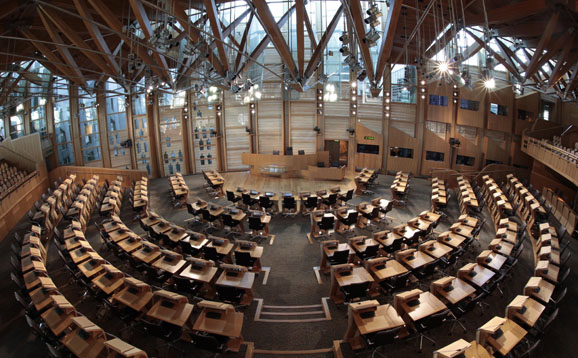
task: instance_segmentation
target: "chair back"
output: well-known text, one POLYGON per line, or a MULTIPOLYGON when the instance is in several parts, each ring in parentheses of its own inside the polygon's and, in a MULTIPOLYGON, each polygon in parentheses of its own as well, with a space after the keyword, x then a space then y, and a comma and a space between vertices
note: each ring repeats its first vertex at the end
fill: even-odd
POLYGON ((250 195, 246 193, 243 193, 242 196, 242 200, 243 204, 250 206, 253 205, 253 201, 250 195))
POLYGON ((374 258, 378 256, 379 245, 377 244, 375 245, 371 245, 367 246, 365 250, 362 255, 363 257, 363 259, 369 259, 374 258))
POLYGON ((376 333, 366 336, 366 340, 370 348, 375 348, 384 346, 390 344, 394 343, 395 340, 398 336, 399 331, 404 327, 400 326, 386 330, 376 332, 376 333))
POLYGON ((265 224, 261 222, 261 218, 259 217, 250 216, 249 219, 249 228, 253 230, 260 230, 264 228, 265 226, 265 224))
POLYGON ((182 292, 180 293, 195 294, 200 289, 201 285, 195 282, 185 278, 179 277, 175 275, 176 276, 173 276, 174 281, 177 291, 182 292))
POLYGON ((342 288, 343 292, 347 301, 350 301, 362 298, 367 296, 367 293, 369 288, 370 282, 368 281, 369 282, 365 282, 344 286, 342 288))
POLYGON ((330 206, 332 206, 336 204, 337 200, 337 193, 333 193, 332 195, 331 193, 326 201, 326 203, 330 206))
POLYGON ((436 313, 424 318, 420 323, 420 325, 419 325, 421 329, 425 330, 433 328, 438 327, 442 324, 448 315, 449 311, 448 310, 444 310, 436 313))
POLYGON ((259 199, 259 205, 264 208, 268 208, 272 206, 272 203, 269 197, 267 196, 260 196, 259 199))
POLYGON ((318 202, 318 198, 316 197, 309 196, 306 201, 305 203, 305 207, 309 208, 309 209, 317 207, 318 202))
POLYGON ((216 289, 218 298, 225 302, 230 302, 234 304, 239 304, 244 294, 244 290, 239 289, 235 287, 217 285, 216 289))
POLYGON ((354 189, 350 189, 346 194, 346 195, 342 200, 346 202, 352 199, 354 191, 354 189))
POLYGON ((350 225, 352 225, 356 223, 358 218, 359 212, 355 211, 350 213, 349 214, 345 221, 345 224, 349 226, 350 225))
POLYGON ((330 216, 324 216, 319 224, 320 229, 325 230, 329 230, 333 228, 334 227, 335 219, 334 217, 330 216))
POLYGON ((231 228, 238 225, 239 223, 238 221, 234 220, 230 214, 225 214, 225 213, 221 215, 221 216, 223 220, 223 224, 226 226, 231 227, 231 228))
POLYGON ((254 263, 254 261, 251 257, 250 253, 246 252, 235 252, 235 263, 242 266, 249 267, 253 267, 254 263))
POLYGON ((225 347, 224 343, 220 342, 215 335, 210 334, 203 332, 196 332, 191 335, 192 342, 196 347, 204 350, 208 350, 214 352, 219 352, 224 351, 225 347))
POLYGON ((348 262, 349 256, 349 248, 344 250, 337 251, 333 253, 332 260, 331 260, 333 265, 335 265, 344 264, 348 262))
POLYGON ((233 202, 237 201, 236 200, 235 194, 232 192, 227 190, 226 192, 227 200, 233 202))
POLYGON ((283 197, 283 208, 288 210, 295 209, 296 207, 296 202, 294 197, 283 197))
POLYGON ((212 247, 204 246, 203 249, 204 258, 207 260, 211 260, 215 262, 218 262, 220 258, 216 248, 214 247, 212 247))

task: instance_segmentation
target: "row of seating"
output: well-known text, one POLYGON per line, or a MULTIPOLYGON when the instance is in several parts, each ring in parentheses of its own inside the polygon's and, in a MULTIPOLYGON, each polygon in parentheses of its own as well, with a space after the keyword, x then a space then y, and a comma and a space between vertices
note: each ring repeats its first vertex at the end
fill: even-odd
POLYGON ((359 195, 370 194, 374 194, 367 189, 375 184, 376 186, 376 181, 378 177, 378 171, 373 169, 365 168, 354 178, 354 182, 356 186, 355 194, 359 195))
MULTIPOLYGON (((42 229, 38 224, 33 224, 30 231, 21 240, 19 235, 15 234, 15 241, 12 246, 13 256, 11 257, 12 271, 11 276, 18 288, 14 294, 25 310, 25 317, 28 324, 36 336, 44 341, 52 357, 74 356, 83 357, 111 356, 128 357, 147 357, 146 353, 107 333, 76 310, 72 304, 60 293, 46 270, 46 252, 41 237, 42 229)), ((82 234, 80 222, 76 222, 71 229, 82 234)), ((70 183, 73 187, 73 176, 70 183)))
POLYGON ((471 184, 469 180, 460 175, 457 179, 458 188, 456 190, 457 197, 461 214, 464 215, 476 215, 480 214, 485 204, 477 195, 478 191, 474 191, 471 184))
POLYGON ((148 197, 148 177, 142 177, 138 181, 134 182, 130 189, 129 187, 128 194, 130 204, 133 209, 137 214, 141 214, 147 211, 149 198, 148 197))
POLYGON ((354 208, 345 205, 332 210, 327 209, 323 210, 316 210, 312 211, 310 216, 311 222, 311 230, 307 237, 310 239, 324 237, 330 237, 333 232, 342 234, 353 233, 356 227, 364 229, 368 228, 372 226, 380 228, 380 225, 387 222, 386 214, 392 210, 393 202, 378 197, 368 202, 361 203, 354 208))
POLYGON ((31 223, 40 226, 43 231, 43 238, 48 239, 49 234, 51 234, 54 227, 56 227, 65 215, 67 210, 75 199, 77 194, 80 192, 80 187, 74 185, 75 175, 71 174, 67 179, 63 181, 55 182, 54 190, 49 188, 47 193, 42 194, 42 201, 36 201, 34 204, 36 212, 29 210, 27 214, 31 223))
POLYGON ((547 212, 551 212, 554 217, 561 225, 565 227, 567 231, 571 236, 575 235, 578 221, 578 215, 573 210, 568 203, 567 203, 562 199, 550 188, 544 187, 542 196, 538 191, 535 196, 539 198, 539 202, 543 205, 547 212))
POLYGON ((410 188, 409 182, 410 174, 400 171, 397 172, 393 182, 390 188, 392 195, 392 199, 396 207, 402 205, 406 205, 406 199, 409 194, 410 188))
POLYGON ((124 190, 123 192, 122 184, 123 178, 119 175, 115 180, 110 183, 106 180, 105 181, 103 191, 105 191, 105 195, 100 202, 99 211, 101 215, 109 215, 113 213, 118 215, 121 209, 124 190))
POLYGON ((170 190, 173 206, 180 208, 186 201, 189 193, 189 189, 181 173, 176 173, 176 174, 168 178, 170 187, 170 190))
POLYGON ((488 175, 484 175, 482 178, 482 187, 476 187, 476 191, 482 194, 484 202, 486 202, 495 228, 497 229, 500 220, 506 218, 513 216, 515 212, 512 205, 509 200, 495 180, 488 175))
POLYGON ((17 187, 28 179, 29 173, 23 170, 18 169, 16 166, 4 160, 0 161, 0 199, 11 192, 17 187))
POLYGON ((225 196, 223 188, 225 181, 223 177, 215 170, 209 169, 211 170, 203 170, 202 173, 204 178, 206 182, 205 187, 210 195, 214 198, 219 198, 225 196))
MULTIPOLYGON (((469 263, 458 269, 456 277, 447 275, 446 270, 436 271, 445 276, 432 282, 428 291, 423 291, 428 287, 417 288, 396 294, 395 292, 406 287, 409 275, 413 274, 420 284, 426 276, 436 274, 435 265, 445 264, 444 268, 451 268, 474 240, 463 237, 469 231, 464 228, 470 225, 472 231, 483 225, 483 221, 473 217, 461 216, 458 223, 462 228, 461 233, 455 233, 459 225, 452 225, 454 231, 447 234, 438 235, 437 241, 431 240, 423 242, 418 248, 396 252, 395 260, 380 258, 369 260, 365 265, 376 280, 381 279, 381 271, 385 274, 398 271, 404 272, 392 280, 393 284, 383 285, 389 294, 394 294, 393 311, 388 304, 380 306, 376 301, 366 301, 349 305, 349 315, 358 317, 349 320, 350 326, 345 340, 349 342, 354 349, 366 347, 373 350, 402 338, 420 340, 420 352, 424 339, 435 342, 425 335, 427 331, 438 327, 447 322, 452 324, 450 331, 457 325, 464 327, 458 319, 478 306, 483 312, 484 299, 506 279, 517 262, 516 258, 504 256, 490 249, 482 252, 476 259, 476 263, 469 263), (436 261, 436 250, 442 255, 446 246, 451 248, 450 261, 436 261), (371 328, 363 326, 366 322, 387 322, 383 327, 373 323, 371 328), (354 333, 357 330, 362 333, 363 341, 359 341, 354 333), (377 315, 389 316, 387 320, 376 320, 377 315), (431 261, 429 268, 420 261, 431 261), (412 261, 417 263, 418 269, 414 269, 412 261), (461 244, 456 247, 452 247, 457 243, 461 244)), ((337 271, 334 276, 342 275, 337 271)), ((348 271, 340 268, 344 272, 348 271)))
POLYGON ((525 136, 524 139, 523 148, 525 152, 548 166, 557 172, 570 179, 578 177, 578 155, 573 152, 563 147, 550 144, 546 139, 539 139, 525 136))
POLYGON ((446 184, 444 180, 439 179, 436 177, 432 177, 432 189, 431 200, 432 206, 431 210, 434 212, 439 213, 447 217, 447 213, 445 211, 447 207, 447 204, 451 196, 450 197, 449 193, 446 188, 446 184))

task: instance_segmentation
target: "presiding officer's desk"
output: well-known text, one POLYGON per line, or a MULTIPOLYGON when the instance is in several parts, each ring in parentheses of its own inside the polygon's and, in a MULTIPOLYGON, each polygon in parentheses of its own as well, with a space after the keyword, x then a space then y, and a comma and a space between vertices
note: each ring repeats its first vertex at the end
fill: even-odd
POLYGON ((284 155, 262 154, 242 153, 242 164, 251 166, 250 171, 252 175, 262 176, 267 174, 262 173, 261 168, 272 166, 284 169, 275 173, 271 173, 271 175, 279 175, 286 178, 293 177, 301 177, 301 170, 308 170, 308 166, 316 166, 323 161, 324 167, 329 167, 329 152, 325 151, 321 151, 314 154, 296 155, 284 155))

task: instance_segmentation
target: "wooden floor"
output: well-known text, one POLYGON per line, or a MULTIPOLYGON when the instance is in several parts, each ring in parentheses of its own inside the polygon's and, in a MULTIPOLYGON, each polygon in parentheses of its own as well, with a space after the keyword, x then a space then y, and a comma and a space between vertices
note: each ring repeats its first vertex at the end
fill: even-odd
POLYGON ((319 190, 327 190, 335 186, 339 186, 343 190, 355 189, 355 185, 353 177, 353 173, 346 175, 345 179, 341 181, 322 181, 297 178, 285 178, 257 176, 252 175, 248 172, 237 172, 221 173, 225 180, 225 190, 229 190, 233 191, 238 187, 252 189, 261 192, 291 192, 294 194, 301 192, 313 192, 319 190))

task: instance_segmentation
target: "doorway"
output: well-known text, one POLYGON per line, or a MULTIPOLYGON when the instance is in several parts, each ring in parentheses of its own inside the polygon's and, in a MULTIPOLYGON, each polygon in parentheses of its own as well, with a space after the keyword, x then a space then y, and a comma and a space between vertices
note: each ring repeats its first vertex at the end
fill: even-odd
POLYGON ((347 166, 348 160, 348 140, 325 140, 325 150, 329 152, 329 161, 331 167, 339 167, 344 165, 347 166))

